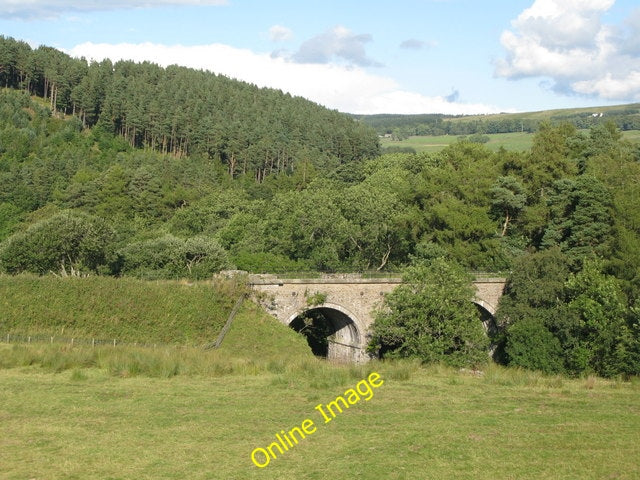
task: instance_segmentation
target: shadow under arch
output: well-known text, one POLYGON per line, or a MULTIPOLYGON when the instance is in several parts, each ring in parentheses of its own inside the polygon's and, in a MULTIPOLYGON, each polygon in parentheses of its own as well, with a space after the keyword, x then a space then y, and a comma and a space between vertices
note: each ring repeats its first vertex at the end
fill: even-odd
POLYGON ((495 361, 502 364, 502 353, 500 346, 499 329, 495 317, 496 310, 493 306, 482 300, 474 299, 473 302, 476 307, 485 332, 490 342, 488 355, 495 361))
POLYGON ((306 309, 302 312, 295 314, 288 320, 288 324, 291 328, 305 336, 314 355, 332 360, 337 360, 347 362, 358 362, 362 355, 362 346, 363 335, 358 327, 356 317, 346 309, 338 305, 326 303, 306 309))
POLYGON ((497 333, 497 326, 495 320, 495 315, 496 311, 494 307, 488 303, 479 299, 475 299, 471 302, 473 302, 479 312, 480 318, 484 327, 485 331, 491 337, 497 333))

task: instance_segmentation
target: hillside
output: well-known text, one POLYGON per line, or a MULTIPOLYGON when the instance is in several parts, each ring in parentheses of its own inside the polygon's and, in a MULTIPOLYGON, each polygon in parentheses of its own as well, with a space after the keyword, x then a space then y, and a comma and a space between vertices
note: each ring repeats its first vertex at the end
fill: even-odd
POLYGON ((210 285, 199 284, 189 285, 172 282, 146 282, 134 279, 117 279, 106 277, 72 278, 25 276, 0 276, 0 303, 2 311, 0 319, 0 330, 3 334, 40 335, 60 337, 104 340, 113 339, 128 343, 143 343, 202 344, 215 339, 235 301, 232 295, 226 294, 210 285))
MULTIPOLYGON (((380 139, 383 152, 388 153, 392 152, 433 153, 440 152, 451 145, 463 140, 482 144, 490 150, 496 152, 501 149, 517 152, 530 151, 534 143, 535 133, 513 132, 510 133, 476 134, 459 136, 449 135, 434 135, 412 136, 400 139, 395 139, 388 137, 380 139)), ((627 130, 622 132, 622 139, 636 143, 640 142, 640 130, 627 130)))
POLYGON ((121 61, 114 64, 110 61, 94 62, 73 58, 53 48, 43 46, 33 50, 27 43, 0 36, 0 86, 17 89, 46 100, 54 117, 63 114, 74 116, 82 127, 98 126, 102 131, 120 135, 132 146, 180 156, 197 154, 219 161, 232 177, 242 173, 255 177, 259 181, 270 174, 292 171, 302 160, 320 164, 338 164, 376 154, 378 146, 375 132, 345 116, 298 97, 294 97, 272 89, 260 89, 255 86, 208 72, 174 66, 165 69, 153 64, 121 61))

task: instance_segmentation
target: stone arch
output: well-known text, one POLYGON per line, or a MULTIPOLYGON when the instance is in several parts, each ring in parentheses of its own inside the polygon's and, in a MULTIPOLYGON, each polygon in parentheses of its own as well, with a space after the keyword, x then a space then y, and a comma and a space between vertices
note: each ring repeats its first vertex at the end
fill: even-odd
POLYGON ((481 299, 476 298, 472 300, 473 303, 485 311, 493 318, 495 318, 496 309, 492 305, 485 301, 481 299))
POLYGON ((340 305, 325 302, 321 304, 299 310, 288 318, 286 324, 293 328, 296 321, 308 312, 316 312, 322 315, 328 321, 328 330, 326 359, 335 360, 345 362, 360 362, 365 356, 364 349, 366 345, 365 338, 365 331, 360 321, 352 312, 340 305))
POLYGON ((496 309, 492 305, 485 301, 477 298, 474 298, 472 301, 478 309, 481 316, 481 320, 486 333, 492 338, 497 332, 497 325, 495 321, 495 315, 496 309))

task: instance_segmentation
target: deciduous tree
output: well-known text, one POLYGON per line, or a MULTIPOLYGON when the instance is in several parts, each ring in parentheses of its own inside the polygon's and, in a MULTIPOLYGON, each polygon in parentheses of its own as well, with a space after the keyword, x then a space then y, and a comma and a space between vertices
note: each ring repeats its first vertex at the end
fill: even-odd
POLYGON ((488 359, 488 338, 485 333, 477 311, 471 302, 474 294, 469 275, 461 267, 442 258, 437 258, 428 263, 421 263, 407 268, 403 276, 404 283, 385 297, 383 308, 376 316, 372 329, 371 349, 386 357, 415 357, 427 363, 434 362, 442 362, 456 366, 474 366, 485 363, 488 359))

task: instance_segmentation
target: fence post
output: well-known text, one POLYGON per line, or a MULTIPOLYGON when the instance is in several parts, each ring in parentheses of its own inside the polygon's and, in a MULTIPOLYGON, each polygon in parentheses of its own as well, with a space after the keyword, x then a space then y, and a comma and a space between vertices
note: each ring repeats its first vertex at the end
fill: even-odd
POLYGON ((72 336, 71 341, 71 342, 72 347, 74 343, 74 339, 72 336))
POLYGON ((92 347, 95 348, 95 338, 93 338, 92 341, 92 347))
POLYGON ((9 343, 10 335, 11 334, 7 334, 7 343, 9 343))
POLYGON ((114 339, 113 341, 113 345, 115 348, 116 344, 116 339, 114 339))
POLYGON ((50 343, 53 344, 53 341, 54 337, 52 336, 50 340, 50 343))
POLYGON ((31 340, 31 336, 28 336, 28 342, 29 344, 31 340))

